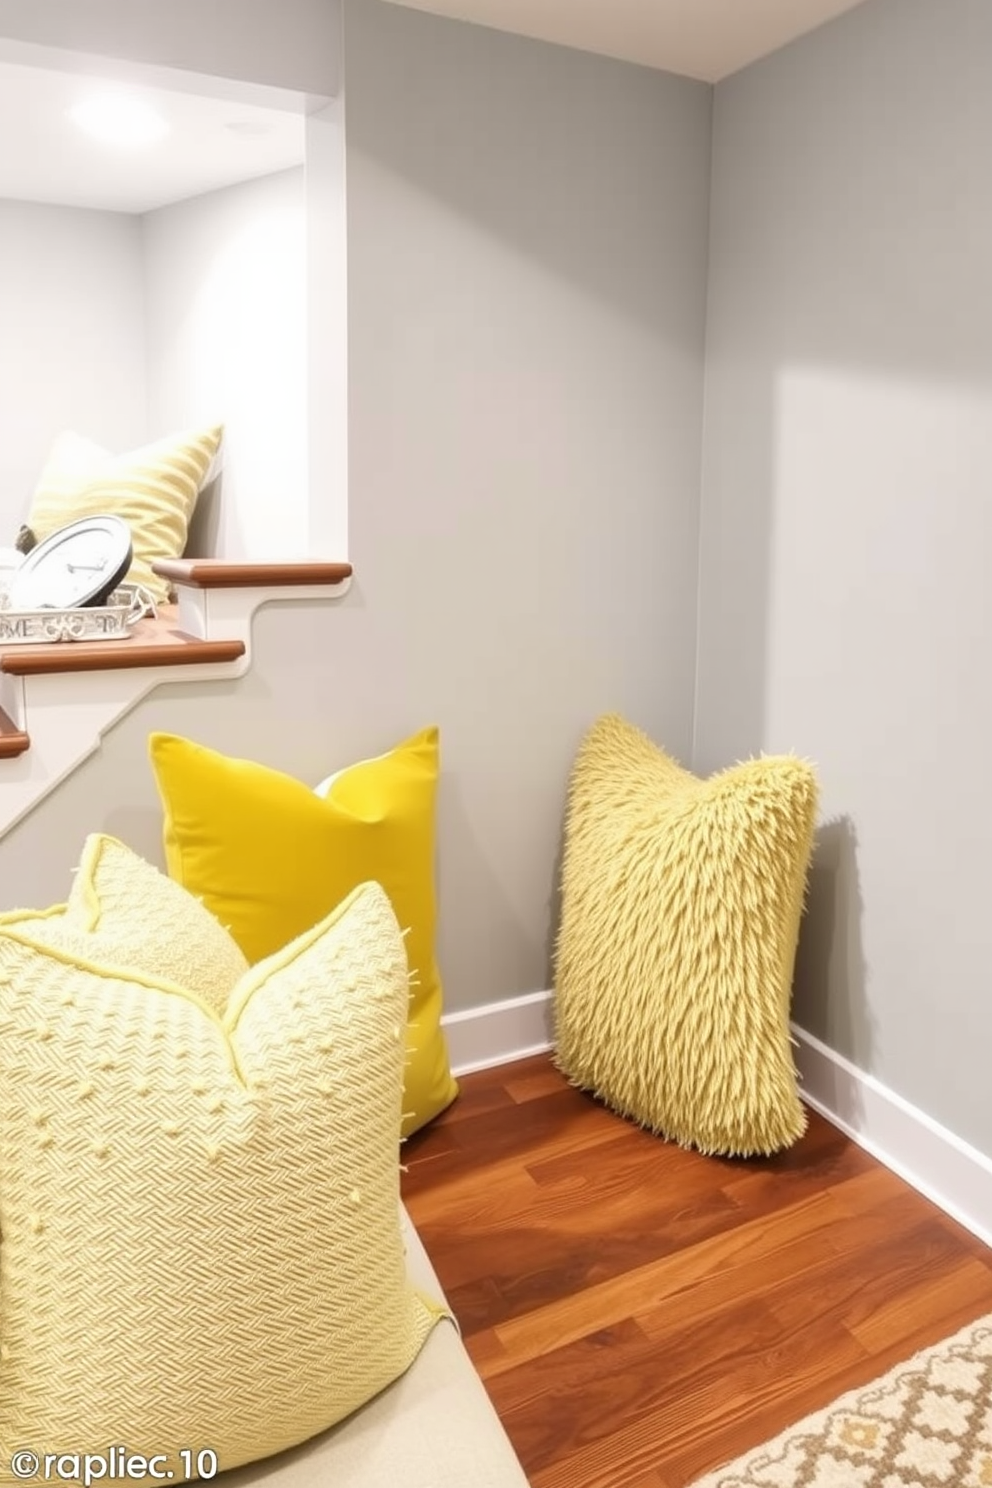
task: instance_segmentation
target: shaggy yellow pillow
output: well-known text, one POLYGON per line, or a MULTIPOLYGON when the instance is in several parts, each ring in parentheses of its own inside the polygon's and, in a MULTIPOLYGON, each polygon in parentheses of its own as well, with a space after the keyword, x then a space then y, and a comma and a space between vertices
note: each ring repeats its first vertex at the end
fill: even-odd
POLYGON ((25 910, 0 915, 0 925, 18 929, 38 942, 90 962, 157 977, 164 975, 202 997, 222 1016, 231 990, 248 969, 248 962, 232 938, 200 902, 117 839, 94 833, 86 841, 67 902, 42 913, 25 910))
POLYGON ((438 730, 431 727, 385 754, 337 772, 318 794, 294 778, 255 762, 230 758, 185 739, 160 733, 150 736, 150 755, 164 810, 164 838, 168 873, 207 905, 253 962, 311 926, 358 883, 369 879, 383 884, 405 933, 412 978, 406 1033, 407 1046, 402 1131, 406 1136, 442 1111, 457 1095, 441 1025, 442 990, 434 952, 436 909, 434 882, 435 800, 438 775, 438 730))
POLYGON ((417 1295, 407 1280, 400 1223, 397 1150, 407 979, 404 943, 386 896, 377 885, 363 885, 316 928, 243 976, 222 1018, 200 998, 170 981, 98 967, 51 948, 11 925, 0 928, 0 1206, 3 1223, 3 1282, 0 1303, 0 1482, 11 1482, 11 1453, 22 1449, 102 1453, 122 1443, 130 1456, 165 1453, 161 1474, 182 1481, 195 1471, 198 1449, 210 1448, 220 1470, 261 1458, 308 1439, 354 1411, 411 1365, 440 1312, 417 1295))
POLYGON ((795 757, 757 758, 703 780, 693 776, 622 719, 608 715, 592 728, 579 750, 570 785, 563 870, 562 914, 556 956, 554 1016, 558 1065, 576 1084, 595 1092, 614 1109, 677 1142, 711 1154, 768 1154, 793 1143, 805 1129, 805 1111, 799 1100, 788 1023, 792 973, 815 823, 817 788, 812 767, 795 757))
POLYGON ((40 541, 62 526, 86 516, 116 514, 130 526, 134 558, 126 580, 143 585, 159 603, 169 598, 169 584, 151 571, 152 561, 181 556, 186 546, 189 522, 199 493, 224 432, 220 425, 201 430, 183 431, 119 456, 72 432, 63 432, 55 441, 33 497, 27 525, 40 541))

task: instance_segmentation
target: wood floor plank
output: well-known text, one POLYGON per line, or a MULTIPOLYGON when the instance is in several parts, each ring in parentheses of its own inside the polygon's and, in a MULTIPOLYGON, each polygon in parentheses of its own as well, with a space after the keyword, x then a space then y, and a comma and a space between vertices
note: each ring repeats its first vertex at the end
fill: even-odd
POLYGON ((590 1469, 598 1457, 624 1484, 634 1470, 665 1470, 665 1455, 689 1433, 733 1430, 760 1405, 776 1401, 785 1367, 797 1382, 836 1373, 838 1359, 847 1364, 863 1356, 862 1350, 838 1323, 815 1337, 802 1330, 787 1338, 764 1304, 748 1300, 722 1315, 668 1336, 662 1352, 649 1339, 618 1329, 594 1336, 595 1350, 585 1341, 556 1352, 528 1379, 518 1379, 519 1370, 486 1383, 492 1398, 528 1471, 541 1472, 561 1457, 583 1455, 590 1469))
POLYGON ((913 1284, 886 1298, 868 1315, 851 1323, 852 1334, 872 1353, 879 1354, 895 1345, 901 1358, 909 1355, 992 1310, 992 1270, 983 1260, 963 1257, 956 1265, 936 1275, 919 1275, 913 1284), (939 1329, 935 1333, 931 1318, 934 1310, 939 1312, 939 1329))
POLYGON ((518 1073, 513 1074, 507 1079, 505 1088, 515 1102, 521 1103, 540 1096, 559 1093, 561 1089, 561 1074, 543 1058, 535 1062, 536 1068, 522 1069, 517 1065, 518 1073))
POLYGON ((978 1241, 820 1117, 811 1113, 807 1134, 785 1154, 749 1161, 706 1158, 653 1137, 573 1089, 545 1056, 464 1078, 459 1102, 404 1147, 403 1193, 474 1359, 534 1488, 684 1488, 698 1476, 731 1458, 992 1308, 992 1254, 978 1241))
POLYGON ((851 1253, 839 1256, 832 1250, 804 1275, 782 1277, 769 1303, 784 1329, 801 1325, 814 1326, 817 1319, 843 1314, 845 1324, 866 1347, 882 1346, 898 1333, 898 1315, 911 1311, 920 1293, 928 1295, 964 1270, 979 1283, 983 1272, 986 1286, 992 1298, 992 1275, 953 1231, 930 1216, 890 1236, 888 1244, 856 1250, 856 1265, 851 1265, 851 1253))
POLYGON ((842 1380, 855 1376, 860 1365, 866 1382, 875 1375, 866 1356, 841 1329, 819 1352, 789 1362, 796 1367, 785 1398, 777 1383, 756 1391, 749 1379, 743 1384, 732 1372, 700 1377, 692 1389, 674 1395, 653 1410, 623 1419, 594 1443, 584 1445, 570 1455, 561 1455, 528 1475, 533 1488, 631 1488, 646 1465, 673 1488, 684 1488, 705 1473, 740 1454, 747 1447, 739 1444, 743 1425, 748 1445, 758 1445, 819 1405, 843 1392, 842 1380))
MULTIPOLYGON (((557 1225, 541 1223, 476 1234, 472 1266, 485 1265, 485 1281, 494 1284, 499 1302, 479 1305, 479 1277, 466 1278, 464 1257, 451 1268, 452 1286, 449 1297, 467 1332, 529 1313, 556 1298, 584 1293, 601 1282, 647 1263, 656 1253, 691 1245, 724 1231, 735 1215, 730 1203, 719 1191, 694 1198, 682 1208, 653 1211, 643 1230, 636 1227, 630 1207, 613 1215, 623 1226, 591 1236, 576 1217, 557 1225)), ((450 1251, 452 1242, 447 1238, 435 1242, 439 1257, 450 1251)))
MULTIPOLYGON (((726 1167, 662 1142, 613 1119, 620 1135, 597 1146, 584 1175, 576 1167, 574 1151, 525 1163, 498 1163, 483 1193, 475 1182, 455 1184, 418 1207, 418 1219, 426 1246, 445 1275, 451 1301, 469 1335, 485 1316, 489 1324, 507 1320, 561 1296, 573 1298, 605 1280, 630 1272, 664 1254, 685 1250, 759 1220, 766 1225, 770 1212, 819 1195, 808 1168, 797 1168, 777 1186, 766 1184, 763 1170, 749 1187, 734 1166, 731 1185, 720 1185, 726 1167), (610 1214, 606 1231, 589 1227, 588 1210, 610 1214), (482 1314, 475 1294, 481 1259, 486 1258, 482 1314), (476 1239, 471 1252, 460 1241, 468 1226, 476 1239), (493 1287, 503 1302, 496 1317, 490 1311, 493 1287), (536 1193, 524 1180, 525 1176, 536 1181, 536 1193)), ((845 1154, 829 1163, 831 1180, 860 1171, 863 1155, 846 1143, 845 1154)))
POLYGON ((472 1153, 485 1149, 488 1181, 498 1180, 500 1164, 515 1165, 519 1160, 522 1127, 527 1131, 526 1146, 535 1161, 578 1150, 585 1151, 615 1138, 617 1117, 566 1085, 560 1092, 521 1104, 513 1101, 465 1118, 456 1117, 457 1103, 439 1118, 439 1125, 411 1138, 404 1148, 403 1161, 409 1170, 408 1194, 423 1194, 428 1205, 430 1192, 440 1187, 445 1202, 444 1186, 450 1178, 467 1173, 472 1153), (435 1148, 443 1144, 445 1150, 435 1153, 435 1148))
MULTIPOLYGON (((828 1191, 794 1207, 773 1227, 762 1220, 720 1231, 717 1235, 577 1293, 570 1293, 525 1315, 494 1325, 493 1333, 500 1346, 481 1367, 484 1377, 504 1372, 582 1336, 592 1326, 601 1329, 633 1316, 650 1333, 655 1308, 671 1319, 683 1308, 699 1318, 720 1310, 740 1296, 742 1274, 766 1260, 772 1272, 766 1288, 773 1291, 781 1275, 801 1274, 821 1262, 831 1229, 845 1216, 835 1197, 828 1191)), ((749 1273, 743 1284, 752 1285, 749 1273)))
MULTIPOLYGON (((464 1122, 491 1111, 512 1108, 516 1103, 499 1071, 481 1071, 459 1082, 460 1093, 458 1098, 445 1114, 445 1119, 441 1131, 460 1126, 464 1122)), ((430 1147, 437 1142, 436 1123, 409 1138, 408 1147, 417 1149, 430 1147)))

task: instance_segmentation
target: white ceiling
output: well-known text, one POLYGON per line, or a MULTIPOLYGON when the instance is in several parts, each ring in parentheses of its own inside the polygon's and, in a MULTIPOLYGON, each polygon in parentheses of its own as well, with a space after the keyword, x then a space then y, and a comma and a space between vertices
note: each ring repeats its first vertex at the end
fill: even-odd
POLYGON ((393 0, 410 7, 630 61, 714 83, 856 5, 863 0, 393 0))
MULTIPOLYGON (((222 186, 301 163, 304 157, 304 99, 270 90, 240 91, 230 84, 214 87, 215 97, 204 96, 207 80, 107 63, 65 56, 0 40, 0 197, 139 213, 222 186), (68 118, 68 110, 100 82, 137 88, 166 115, 172 128, 164 140, 140 153, 115 152, 82 135, 68 118)), ((863 0, 393 0, 408 6, 715 82, 857 4, 863 0)))
POLYGON ((129 212, 142 212, 226 185, 302 163, 304 156, 304 116, 300 109, 275 109, 229 97, 210 97, 130 80, 0 60, 0 197, 129 212), (134 152, 111 148, 87 137, 68 119, 69 108, 106 86, 139 93, 169 121, 169 134, 154 145, 134 152))

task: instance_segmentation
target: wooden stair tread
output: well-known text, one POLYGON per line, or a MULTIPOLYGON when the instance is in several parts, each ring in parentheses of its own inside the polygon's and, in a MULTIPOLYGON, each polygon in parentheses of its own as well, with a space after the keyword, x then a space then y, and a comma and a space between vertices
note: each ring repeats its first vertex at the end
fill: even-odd
MULTIPOLYGON (((49 643, 0 647, 0 672, 23 676, 110 670, 144 667, 168 667, 234 661, 245 655, 245 644, 239 640, 200 640, 178 629, 178 608, 164 605, 159 607, 158 615, 138 622, 128 638, 114 641, 49 643)), ((0 754, 3 750, 4 733, 0 729, 0 754)))
POLYGON ((233 562, 222 559, 169 559, 152 563, 153 572, 175 585, 203 589, 337 585, 352 576, 352 564, 345 562, 311 561, 290 561, 269 563, 233 562))
POLYGON ((215 559, 182 559, 153 565, 178 596, 178 603, 159 607, 157 615, 142 620, 120 639, 20 645, 0 643, 0 693, 11 712, 0 711, 0 762, 17 759, 33 746, 29 768, 6 768, 0 835, 45 796, 87 755, 105 728, 128 712, 153 684, 154 668, 178 669, 160 676, 205 683, 243 674, 249 663, 250 624, 256 611, 269 601, 337 599, 346 591, 353 571, 350 563, 317 561, 249 563, 215 559), (26 679, 59 676, 76 677, 106 672, 120 673, 116 680, 47 684, 26 679), (35 701, 43 705, 37 719, 31 715, 35 701), (4 677, 23 679, 6 685, 4 677))
POLYGON ((0 759, 15 758, 26 752, 30 744, 30 740, 28 734, 19 728, 4 710, 0 707, 0 759))

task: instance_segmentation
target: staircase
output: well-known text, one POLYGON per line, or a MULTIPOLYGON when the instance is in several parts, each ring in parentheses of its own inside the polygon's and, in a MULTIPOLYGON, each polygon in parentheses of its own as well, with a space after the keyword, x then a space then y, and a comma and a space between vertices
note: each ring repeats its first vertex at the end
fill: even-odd
POLYGON ((178 604, 161 607, 157 616, 139 621, 127 639, 89 643, 77 642, 0 647, 0 837, 10 829, 100 745, 101 736, 150 691, 182 668, 182 679, 206 682, 242 676, 251 666, 252 617, 263 604, 339 599, 349 589, 352 571, 348 563, 314 562, 236 565, 222 560, 175 560, 155 565, 156 572, 170 581, 178 595, 178 604))

